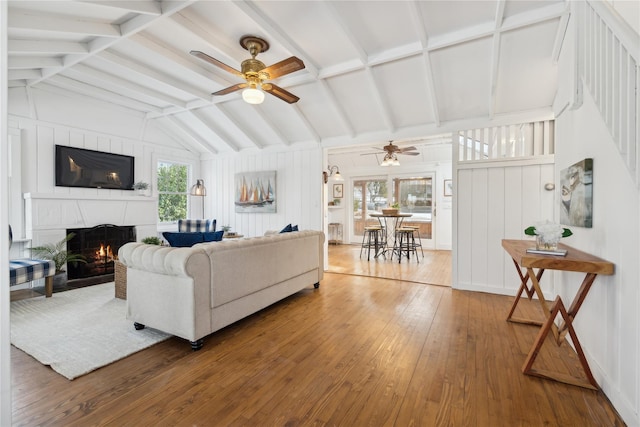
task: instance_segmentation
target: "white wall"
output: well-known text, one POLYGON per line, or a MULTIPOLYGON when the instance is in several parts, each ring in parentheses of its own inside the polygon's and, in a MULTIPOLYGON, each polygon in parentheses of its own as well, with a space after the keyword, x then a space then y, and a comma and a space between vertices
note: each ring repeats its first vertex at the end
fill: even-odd
MULTIPOLYGON (((49 196, 74 208, 77 218, 70 228, 93 226, 91 218, 105 217, 96 211, 98 203, 112 202, 112 209, 103 210, 115 214, 117 218, 106 222, 118 225, 121 221, 134 222, 119 225, 137 225, 139 239, 157 233, 157 202, 151 211, 132 191, 118 190, 56 187, 54 180, 54 165, 55 145, 63 145, 135 156, 135 181, 155 182, 157 159, 162 158, 191 165, 194 175, 200 175, 200 154, 188 151, 167 137, 162 138, 155 128, 145 122, 143 117, 134 112, 112 107, 98 101, 66 96, 54 92, 18 88, 11 90, 10 103, 11 113, 9 120, 13 164, 11 174, 10 220, 17 238, 33 237, 35 244, 58 241, 64 236, 64 227, 55 230, 47 223, 56 219, 47 212, 32 211, 34 217, 26 218, 23 194, 28 194, 39 203, 49 196), (31 223, 36 229, 39 221, 41 233, 32 235, 26 231, 31 223), (142 212, 137 206, 143 206, 146 217, 141 219, 142 212), (85 207, 96 206, 92 215, 85 207)), ((150 195, 158 195, 152 184, 150 195)), ((63 226, 69 225, 67 221, 61 221, 63 226)), ((49 201, 49 206, 55 206, 53 202, 49 201)))
POLYGON ((280 230, 288 224, 298 225, 300 229, 322 230, 322 208, 321 204, 322 186, 322 152, 320 148, 255 152, 224 156, 220 156, 202 161, 202 175, 208 195, 204 198, 206 218, 217 219, 218 228, 228 224, 235 231, 246 236, 258 236, 269 230, 280 230), (256 171, 276 171, 276 213, 236 213, 234 202, 235 174, 256 171))
MULTIPOLYGON (((610 400, 628 425, 640 426, 640 292, 638 288, 640 281, 640 198, 638 190, 609 132, 587 87, 578 80, 578 92, 573 79, 562 79, 563 93, 583 93, 576 110, 568 109, 556 120, 556 173, 585 158, 593 158, 593 228, 572 227, 573 234, 571 245, 603 258, 615 264, 615 274, 611 276, 598 276, 578 315, 574 324, 594 376, 610 400)), ((559 63, 560 71, 566 75, 575 75, 575 30, 576 20, 572 19, 559 63)), ((580 275, 573 273, 559 274, 556 289, 565 301, 572 299, 581 281, 580 275)), ((636 2, 625 4, 615 1, 614 6, 627 20, 634 16, 637 21, 640 16, 640 3, 636 2)), ((636 21, 635 32, 640 31, 640 22, 636 21)))
MULTIPOLYGON (((11 377, 10 354, 10 319, 9 315, 10 307, 9 288, 8 283, 9 279, 8 232, 5 226, 0 232, 0 294, 0 425, 7 426, 11 424, 11 377)), ((4 201, 9 199, 7 172, 9 162, 8 155, 8 136, 7 97, 6 93, 7 83, 7 2, 0 2, 0 200, 4 201)), ((0 203, 0 224, 8 224, 9 216, 9 207, 7 203, 0 203)))
MULTIPOLYGON (((468 165, 459 165, 455 168, 454 191, 455 202, 454 217, 455 224, 452 280, 454 288, 513 295, 517 292, 520 281, 512 261, 501 246, 502 239, 525 239, 524 229, 537 222, 554 219, 554 192, 544 190, 545 184, 554 182, 553 156, 547 158, 500 162, 485 162, 468 165)), ((552 274, 546 274, 541 286, 545 292, 553 292, 552 274)))
MULTIPOLYGON (((588 91, 579 110, 565 112, 556 122, 557 139, 564 142, 559 144, 556 156, 556 171, 560 170, 585 158, 593 158, 593 228, 583 228, 571 227, 574 234, 571 245, 615 263, 615 274, 611 276, 598 276, 574 324, 592 370, 596 379, 628 425, 640 425, 638 414, 640 407, 640 294, 638 286, 640 282, 640 245, 639 210, 640 200, 637 189, 614 144, 588 91)), ((575 273, 566 273, 561 275, 558 291, 565 301, 570 301, 580 284, 581 276, 575 273)))

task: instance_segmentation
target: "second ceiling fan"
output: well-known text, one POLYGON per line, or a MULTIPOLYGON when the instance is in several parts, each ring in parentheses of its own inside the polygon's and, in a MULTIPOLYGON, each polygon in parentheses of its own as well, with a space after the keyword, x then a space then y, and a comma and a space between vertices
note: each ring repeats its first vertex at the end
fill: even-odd
POLYGON ((255 57, 260 53, 269 50, 269 44, 263 39, 255 36, 247 35, 240 38, 240 45, 251 53, 252 58, 241 61, 241 72, 200 51, 190 51, 191 54, 241 78, 245 81, 213 93, 214 96, 228 94, 243 89, 243 99, 247 102, 253 104, 260 104, 264 99, 264 91, 291 104, 298 101, 299 97, 276 85, 267 81, 280 77, 305 68, 303 61, 293 56, 268 67, 255 57))
POLYGON ((399 162, 397 158, 397 154, 405 155, 416 156, 420 154, 420 153, 415 146, 402 147, 402 148, 397 145, 393 144, 393 141, 389 141, 389 143, 381 148, 373 148, 380 151, 372 153, 365 153, 361 155, 379 154, 385 152, 385 156, 383 160, 380 164, 382 166, 399 165, 399 162))

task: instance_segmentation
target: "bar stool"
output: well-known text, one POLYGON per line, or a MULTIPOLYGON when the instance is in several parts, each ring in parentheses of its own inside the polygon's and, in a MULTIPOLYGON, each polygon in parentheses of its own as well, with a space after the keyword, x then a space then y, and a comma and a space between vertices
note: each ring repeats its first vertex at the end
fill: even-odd
POLYGON ((370 252, 371 248, 374 248, 374 257, 377 257, 379 249, 381 249, 381 243, 382 241, 381 236, 382 228, 380 227, 368 226, 364 228, 363 238, 361 246, 360 259, 362 256, 363 249, 367 249, 367 260, 370 261, 370 252))
POLYGON ((424 259, 424 255, 423 248, 421 242, 421 238, 419 229, 421 228, 418 226, 404 226, 404 228, 410 228, 414 230, 413 241, 413 243, 416 248, 416 252, 417 252, 417 248, 420 248, 422 256, 424 259), (417 240, 416 237, 416 233, 417 235, 417 240))
POLYGON ((393 253, 398 255, 398 259, 400 264, 403 254, 406 254, 407 259, 410 260, 410 254, 413 252, 415 255, 417 262, 419 262, 416 247, 413 228, 402 227, 395 230, 395 239, 393 253))

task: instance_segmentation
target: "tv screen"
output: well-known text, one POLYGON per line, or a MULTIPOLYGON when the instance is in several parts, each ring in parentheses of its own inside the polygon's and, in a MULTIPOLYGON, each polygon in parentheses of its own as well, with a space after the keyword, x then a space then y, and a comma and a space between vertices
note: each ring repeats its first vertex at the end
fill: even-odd
POLYGON ((66 146, 56 145, 55 164, 56 186, 112 189, 131 190, 134 183, 134 157, 66 146))

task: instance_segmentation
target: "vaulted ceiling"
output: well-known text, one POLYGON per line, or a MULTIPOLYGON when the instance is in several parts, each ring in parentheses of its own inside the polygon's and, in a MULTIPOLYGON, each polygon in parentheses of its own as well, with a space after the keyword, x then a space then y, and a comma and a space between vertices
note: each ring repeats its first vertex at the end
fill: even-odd
POLYGON ((473 122, 485 124, 502 117, 550 111, 557 87, 556 65, 570 12, 565 0, 381 1, 29 1, 9 1, 8 34, 9 87, 25 87, 87 96, 140 112, 191 151, 212 154, 314 143, 329 147, 426 137, 473 122), (238 43, 242 36, 251 34, 265 39, 271 47, 257 57, 268 66, 294 55, 304 62, 305 68, 273 81, 301 99, 292 105, 268 94, 262 105, 245 104, 239 91, 219 97, 210 94, 244 80, 188 53, 197 49, 236 69, 251 55, 238 43))

